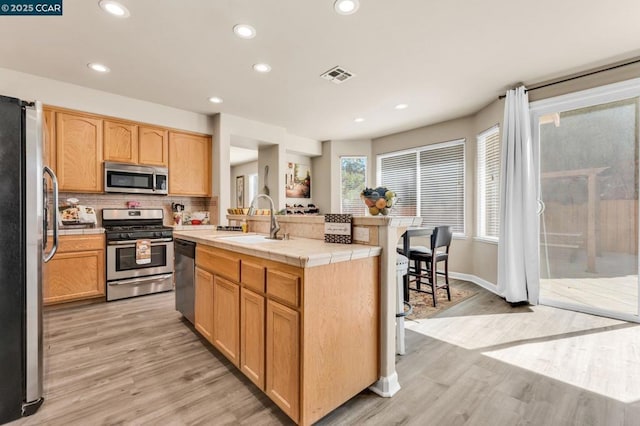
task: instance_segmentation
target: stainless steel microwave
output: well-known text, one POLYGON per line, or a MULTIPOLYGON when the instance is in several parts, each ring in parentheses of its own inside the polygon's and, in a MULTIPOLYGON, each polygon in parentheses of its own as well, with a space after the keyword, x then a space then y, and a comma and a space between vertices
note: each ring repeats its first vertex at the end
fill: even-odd
POLYGON ((168 169, 165 167, 160 167, 128 164, 124 163, 104 162, 104 192, 132 193, 145 194, 168 195, 168 169))

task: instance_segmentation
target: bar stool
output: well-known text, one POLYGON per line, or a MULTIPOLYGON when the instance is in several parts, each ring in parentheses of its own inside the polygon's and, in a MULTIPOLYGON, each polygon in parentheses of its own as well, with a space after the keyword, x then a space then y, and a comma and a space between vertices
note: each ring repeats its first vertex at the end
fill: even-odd
POLYGON ((405 348, 405 340, 404 317, 412 313, 412 307, 409 303, 404 301, 404 276, 407 274, 409 266, 409 259, 405 256, 398 253, 396 258, 397 286, 397 299, 396 326, 396 353, 399 355, 403 355, 406 353, 405 348), (408 308, 405 312, 405 305, 408 308))

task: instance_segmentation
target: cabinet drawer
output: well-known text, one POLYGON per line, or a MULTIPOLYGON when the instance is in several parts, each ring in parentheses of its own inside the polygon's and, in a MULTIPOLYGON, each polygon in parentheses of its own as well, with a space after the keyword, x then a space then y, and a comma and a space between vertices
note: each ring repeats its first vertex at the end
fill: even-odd
POLYGON ((209 247, 202 247, 201 245, 197 245, 196 250, 196 265, 216 275, 222 276, 236 282, 240 282, 240 258, 224 251, 209 247))
POLYGON ((260 293, 264 293, 265 289, 265 267, 261 265, 247 261, 243 260, 241 264, 241 282, 248 288, 252 290, 260 293))
POLYGON ((297 307, 300 305, 300 276, 277 270, 267 269, 267 294, 279 300, 292 306, 297 307))
MULTIPOLYGON (((64 236, 60 236, 58 251, 61 252, 67 252, 91 250, 105 250, 105 244, 104 235, 97 234, 99 235, 84 235, 64 236)), ((53 237, 49 236, 49 240, 51 241, 53 237)))

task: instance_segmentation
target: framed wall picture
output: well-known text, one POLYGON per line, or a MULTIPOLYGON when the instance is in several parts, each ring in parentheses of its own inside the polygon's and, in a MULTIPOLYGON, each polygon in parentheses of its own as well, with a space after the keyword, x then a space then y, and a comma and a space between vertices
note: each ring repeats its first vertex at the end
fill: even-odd
POLYGON ((311 198, 311 169, 309 165, 290 162, 287 165, 285 177, 285 182, 286 186, 285 191, 287 198, 311 198))
POLYGON ((236 176, 236 207, 240 208, 244 207, 244 175, 240 176, 236 176))

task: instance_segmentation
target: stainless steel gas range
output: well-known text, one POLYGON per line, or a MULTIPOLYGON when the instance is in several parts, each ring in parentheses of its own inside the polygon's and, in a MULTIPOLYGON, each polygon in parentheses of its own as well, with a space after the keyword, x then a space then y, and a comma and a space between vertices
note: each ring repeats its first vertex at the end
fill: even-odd
POLYGON ((106 255, 107 301, 115 300, 154 293, 173 290, 174 255, 173 236, 173 229, 163 225, 163 218, 164 214, 162 209, 102 209, 102 222, 106 232, 106 255))

